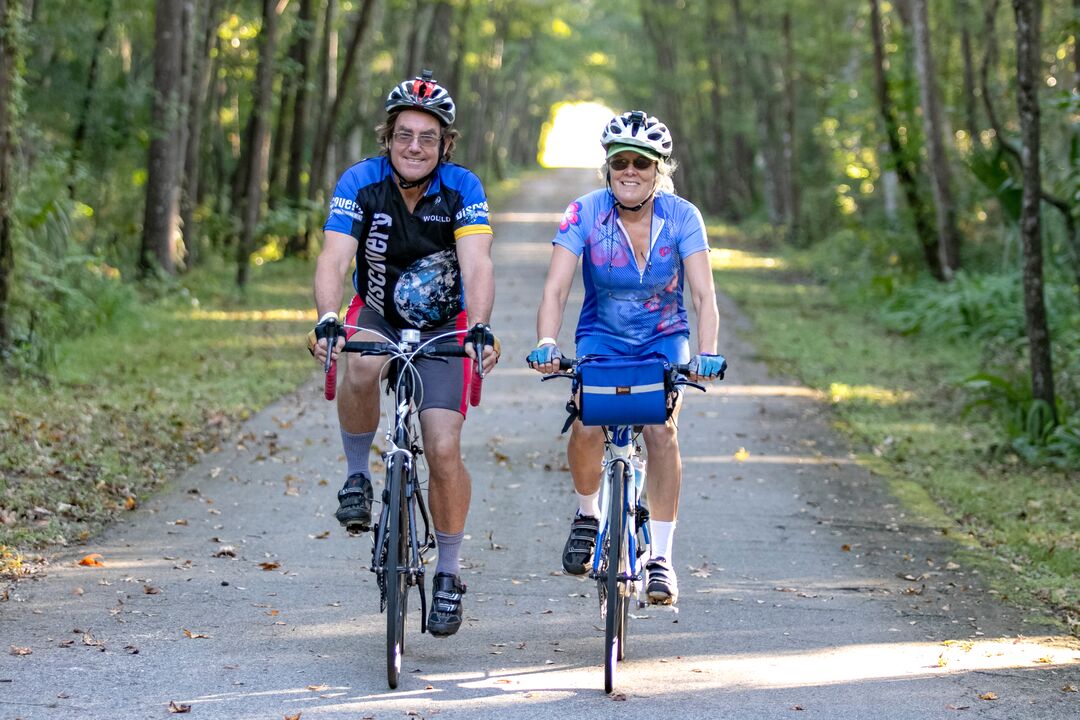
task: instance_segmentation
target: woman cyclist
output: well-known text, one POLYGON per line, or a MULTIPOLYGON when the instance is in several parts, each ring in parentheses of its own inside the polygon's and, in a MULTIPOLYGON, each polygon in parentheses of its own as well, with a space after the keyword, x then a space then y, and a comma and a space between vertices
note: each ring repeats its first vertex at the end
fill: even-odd
MULTIPOLYGON (((674 194, 671 134, 665 125, 640 110, 614 116, 601 134, 607 160, 601 170, 607 185, 570 203, 553 241, 553 251, 537 319, 538 346, 527 357, 530 366, 543 374, 559 370, 557 339, 579 257, 585 257, 582 263, 585 297, 576 332, 576 355, 636 356, 659 352, 673 363, 691 363, 693 382, 720 378, 727 363, 716 353, 719 320, 704 224, 696 206, 674 194), (697 353, 691 358, 688 317, 682 298, 685 278, 697 316, 697 353)), ((651 556, 646 564, 646 591, 651 603, 674 604, 678 597, 677 579, 672 564, 672 549, 682 472, 676 425, 682 396, 665 424, 644 427, 652 534, 651 556)), ((564 571, 578 576, 588 571, 597 538, 604 430, 574 421, 568 445, 569 465, 579 503, 562 556, 564 571)))

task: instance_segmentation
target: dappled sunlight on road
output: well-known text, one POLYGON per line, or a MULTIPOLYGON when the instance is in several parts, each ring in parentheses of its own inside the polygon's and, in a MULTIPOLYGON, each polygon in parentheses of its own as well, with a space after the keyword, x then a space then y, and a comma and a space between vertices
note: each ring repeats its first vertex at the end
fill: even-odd
POLYGON ((684 453, 682 457, 683 465, 700 464, 729 464, 733 463, 750 465, 757 464, 796 465, 852 465, 857 463, 853 458, 846 457, 811 455, 782 455, 754 454, 743 451, 727 455, 689 455, 684 453))
POLYGON ((717 270, 772 269, 783 270, 786 266, 782 259, 731 248, 711 248, 710 253, 710 262, 712 269, 717 270))
POLYGON ((764 397, 803 397, 818 400, 825 400, 825 395, 816 389, 800 386, 772 385, 739 385, 722 382, 708 388, 709 393, 731 396, 764 397))
MULTIPOLYGON (((1046 669, 1080 665, 1080 652, 1055 644, 1061 638, 1027 639, 1000 638, 979 640, 953 640, 929 643, 884 643, 813 649, 805 652, 683 656, 664 665, 679 676, 679 693, 696 688, 767 689, 826 685, 875 680, 884 680, 1021 668, 1028 669, 1046 669)), ((596 687, 599 669, 590 667, 555 670, 545 668, 537 672, 516 673, 512 676, 495 674, 484 680, 465 684, 466 687, 487 687, 513 691, 596 687)), ((633 660, 628 657, 628 662, 619 666, 629 680, 634 671, 633 660)))
POLYGON ((911 400, 915 397, 915 393, 899 390, 894 390, 872 385, 851 385, 835 382, 830 384, 828 395, 832 402, 837 403, 855 401, 860 401, 880 405, 893 405, 911 400))
POLYGON ((314 321, 314 311, 283 308, 265 310, 216 310, 212 311, 197 309, 175 313, 174 316, 180 319, 209 320, 218 321, 298 321, 309 320, 314 321))

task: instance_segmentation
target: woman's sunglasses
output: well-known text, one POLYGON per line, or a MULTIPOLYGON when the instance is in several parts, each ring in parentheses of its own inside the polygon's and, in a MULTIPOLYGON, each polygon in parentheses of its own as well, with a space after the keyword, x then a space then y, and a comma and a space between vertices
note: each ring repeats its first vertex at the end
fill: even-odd
MULTIPOLYGON (((646 170, 655 164, 655 161, 642 156, 636 156, 632 161, 634 168, 640 171, 646 170)), ((609 160, 609 166, 612 170, 619 171, 625 170, 632 163, 627 158, 617 157, 609 160)))

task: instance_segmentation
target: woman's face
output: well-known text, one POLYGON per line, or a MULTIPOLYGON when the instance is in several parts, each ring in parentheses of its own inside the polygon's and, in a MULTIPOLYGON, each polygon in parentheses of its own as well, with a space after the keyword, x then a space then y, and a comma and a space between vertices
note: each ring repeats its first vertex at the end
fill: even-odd
POLYGON ((654 190, 657 177, 657 162, 630 150, 625 150, 609 158, 610 182, 612 191, 621 205, 632 207, 638 205, 647 199, 654 190))

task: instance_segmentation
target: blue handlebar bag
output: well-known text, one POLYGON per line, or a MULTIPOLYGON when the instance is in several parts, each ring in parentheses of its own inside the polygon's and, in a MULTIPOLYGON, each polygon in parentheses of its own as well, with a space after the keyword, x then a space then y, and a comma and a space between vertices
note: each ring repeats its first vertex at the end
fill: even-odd
POLYGON ((589 356, 582 359, 577 365, 580 393, 580 418, 585 426, 630 425, 647 425, 664 424, 669 416, 668 396, 669 390, 667 386, 669 364, 663 355, 656 353, 637 357, 589 356))

